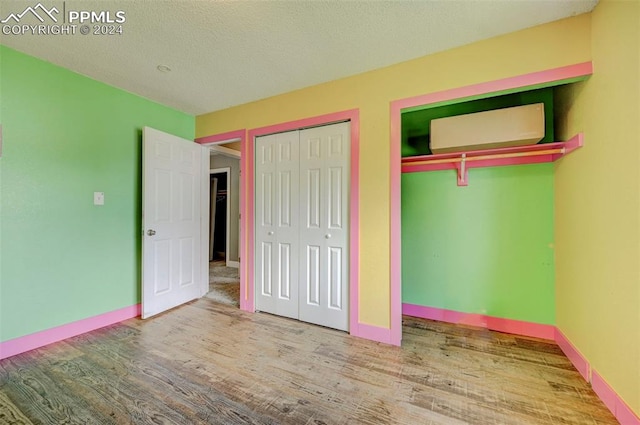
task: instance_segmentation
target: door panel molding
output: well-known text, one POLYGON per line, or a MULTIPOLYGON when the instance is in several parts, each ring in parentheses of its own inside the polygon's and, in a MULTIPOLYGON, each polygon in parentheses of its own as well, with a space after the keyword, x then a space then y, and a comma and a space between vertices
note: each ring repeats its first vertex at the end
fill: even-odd
POLYGON ((299 244, 298 230, 299 200, 299 131, 291 131, 259 137, 256 141, 257 150, 255 171, 257 177, 255 182, 258 195, 254 206, 258 216, 256 223, 255 243, 261 246, 255 253, 254 270, 259 271, 253 284, 261 289, 255 295, 255 307, 259 310, 292 318, 298 318, 299 314, 298 296, 299 244), (269 247, 268 253, 264 248, 268 243, 269 247), (268 283, 269 291, 265 290, 268 283))

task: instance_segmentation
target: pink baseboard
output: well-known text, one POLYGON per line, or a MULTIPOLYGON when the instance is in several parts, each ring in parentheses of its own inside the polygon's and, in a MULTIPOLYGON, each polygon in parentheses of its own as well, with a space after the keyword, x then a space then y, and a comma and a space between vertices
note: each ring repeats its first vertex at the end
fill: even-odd
POLYGON ((63 325, 10 340, 2 342, 0 342, 0 359, 6 358, 75 336, 132 318, 140 316, 141 312, 141 304, 131 306, 63 325))
POLYGON ((555 340, 565 354, 587 382, 591 382, 592 388, 605 405, 622 425, 640 425, 640 419, 615 391, 611 388, 597 371, 591 367, 588 361, 575 347, 561 331, 556 328, 556 335, 555 340))
MULTIPOLYGON (((640 425, 640 419, 624 401, 596 370, 591 370, 588 361, 571 343, 561 331, 554 326, 500 318, 477 314, 470 314, 449 310, 404 303, 401 311, 405 315, 440 321, 481 327, 502 332, 554 340, 574 365, 584 379, 591 382, 593 390, 622 425, 640 425)), ((132 318, 141 316, 141 305, 137 304, 132 306, 113 311, 0 343, 0 360, 56 342, 132 318)), ((399 345, 390 329, 359 323, 351 331, 350 335, 388 344, 399 345)))
MULTIPOLYGON (((588 361, 560 330, 556 326, 499 318, 477 314, 472 314, 437 308, 404 303, 401 310, 404 315, 451 323, 476 326, 507 333, 541 338, 555 341, 584 379, 591 384, 594 391, 614 415, 621 425, 640 425, 640 418, 634 412, 605 380, 601 376, 598 372, 592 369, 588 361)), ((375 339, 368 336, 362 336, 371 339, 375 339)))
POLYGON ((640 425, 640 419, 620 397, 595 370, 592 370, 591 384, 594 391, 607 407, 614 415, 621 425, 640 425))
POLYGON ((555 332, 555 326, 502 318, 478 314, 473 314, 437 308, 404 303, 401 312, 405 315, 451 323, 480 327, 496 331, 513 334, 534 337, 551 340, 554 340, 555 332))
POLYGON ((560 330, 556 328, 555 337, 555 341, 579 372, 584 379, 588 382, 589 381, 591 372, 589 363, 584 356, 583 356, 560 330))
POLYGON ((392 345, 401 345, 397 342, 392 339, 391 330, 387 328, 383 328, 367 324, 359 323, 350 330, 350 334, 354 336, 375 341, 392 345))

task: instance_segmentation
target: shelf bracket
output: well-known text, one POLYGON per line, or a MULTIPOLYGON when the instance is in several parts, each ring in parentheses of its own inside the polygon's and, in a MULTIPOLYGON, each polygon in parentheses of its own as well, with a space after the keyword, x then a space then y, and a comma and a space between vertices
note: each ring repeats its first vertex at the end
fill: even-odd
POLYGON ((455 169, 457 174, 457 186, 468 186, 468 168, 474 168, 529 164, 548 162, 554 162, 584 145, 584 133, 579 133, 565 142, 559 142, 491 149, 454 153, 433 154, 402 158, 402 173, 409 173, 431 171, 448 170, 455 169))
POLYGON ((456 164, 457 174, 458 172, 457 181, 457 186, 468 186, 468 169, 466 163, 466 153, 462 153, 460 162, 456 164))

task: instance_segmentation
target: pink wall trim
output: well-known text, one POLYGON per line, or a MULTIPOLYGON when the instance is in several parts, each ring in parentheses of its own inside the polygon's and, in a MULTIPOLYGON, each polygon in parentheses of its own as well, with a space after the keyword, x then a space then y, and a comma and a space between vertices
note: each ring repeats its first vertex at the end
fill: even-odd
POLYGON ((486 94, 548 83, 591 75, 593 71, 592 61, 557 68, 481 83, 427 94, 403 99, 395 101, 399 109, 402 109, 425 105, 486 94))
POLYGON ((247 260, 247 278, 245 284, 249 295, 241 307, 245 311, 255 311, 254 298, 254 272, 253 268, 254 260, 254 157, 255 137, 303 128, 322 125, 350 120, 351 124, 351 144, 350 171, 351 175, 350 200, 350 263, 349 326, 351 335, 360 336, 361 328, 358 324, 359 316, 359 296, 360 280, 359 273, 360 265, 359 236, 360 227, 359 212, 359 196, 360 190, 359 169, 360 131, 359 110, 354 109, 263 127, 249 130, 245 149, 243 149, 243 157, 245 161, 245 184, 247 188, 246 206, 241 215, 246 218, 244 225, 247 230, 245 239, 247 248, 245 253, 247 260))
POLYGON ((243 174, 245 175, 246 199, 245 210, 241 213, 244 218, 243 223, 246 230, 244 239, 244 243, 246 247, 246 275, 245 286, 241 286, 241 291, 248 293, 244 303, 243 310, 251 312, 255 312, 254 279, 254 205, 255 195, 254 166, 255 152, 254 154, 255 138, 258 133, 254 130, 249 130, 245 146, 246 148, 243 153, 246 168, 243 174))
POLYGON ((141 312, 141 305, 137 304, 132 306, 113 311, 56 327, 0 343, 0 359, 6 358, 75 336, 132 318, 140 316, 141 312))
POLYGON ((248 270, 249 266, 246 240, 246 238, 242 236, 248 233, 247 219, 248 215, 247 210, 249 188, 247 182, 249 171, 247 167, 248 161, 248 144, 245 130, 244 135, 241 139, 240 177, 240 189, 241 193, 239 209, 241 215, 240 226, 239 259, 240 289, 240 309, 246 311, 253 311, 252 306, 248 305, 249 296, 248 289, 248 270))
POLYGON ((401 282, 402 267, 401 262, 401 170, 401 111, 397 102, 392 102, 391 107, 390 128, 391 132, 390 155, 390 253, 390 327, 392 344, 400 346, 402 337, 402 315, 401 282))
POLYGON ((479 327, 501 332, 552 340, 554 339, 555 331, 555 326, 502 318, 478 314, 466 313, 438 308, 417 305, 405 303, 403 306, 403 314, 410 316, 451 323, 479 327))
POLYGON ((593 64, 589 62, 576 64, 538 72, 436 92, 418 96, 392 101, 390 105, 390 240, 390 308, 392 317, 390 318, 392 339, 393 343, 399 345, 402 333, 401 317, 402 313, 401 288, 401 198, 401 114, 403 109, 426 105, 474 96, 505 91, 591 75, 593 71, 593 64))
POLYGON ((355 325, 359 323, 359 317, 360 259, 360 253, 359 249, 360 245, 360 211, 359 207, 360 191, 359 166, 360 162, 359 158, 360 148, 360 128, 359 111, 355 110, 351 115, 351 138, 350 177, 351 179, 350 192, 350 276, 349 297, 350 301, 349 312, 350 334, 360 336, 359 332, 354 332, 354 329, 360 329, 355 325))
POLYGON ((378 327, 377 326, 361 323, 357 324, 357 331, 354 333, 352 329, 351 335, 370 340, 387 344, 399 345, 393 343, 391 334, 390 329, 378 327))
POLYGON ((240 139, 240 140, 244 139, 246 134, 246 129, 238 130, 217 134, 201 137, 194 140, 197 143, 202 144, 206 144, 222 142, 236 139, 240 139))
POLYGON ((560 330, 556 328, 555 337, 555 341, 576 368, 583 378, 587 381, 589 381, 591 372, 589 363, 584 356, 583 356, 560 330))
MULTIPOLYGON (((323 115, 305 118, 288 122, 271 125, 249 130, 249 135, 254 137, 294 130, 307 127, 319 126, 337 122, 351 120, 353 115, 359 115, 359 109, 352 109, 323 115)), ((248 140, 252 140, 250 136, 248 140)))
MULTIPOLYGON (((240 171, 240 186, 239 209, 241 217, 245 217, 245 207, 247 204, 247 188, 246 184, 247 180, 246 172, 247 156, 247 134, 246 129, 241 129, 228 132, 196 138, 194 142, 205 145, 222 143, 230 140, 239 139, 241 144, 240 171)), ((244 310, 253 311, 248 305, 247 284, 247 261, 242 261, 243 258, 247 258, 245 250, 244 238, 240 237, 239 254, 240 264, 239 268, 240 286, 240 309, 244 310)), ((246 220, 241 218, 239 232, 243 236, 247 231, 246 220)))
POLYGON ((592 370, 592 375, 591 384, 594 391, 618 420, 621 425, 640 425, 640 419, 632 410, 608 384, 597 371, 592 370))

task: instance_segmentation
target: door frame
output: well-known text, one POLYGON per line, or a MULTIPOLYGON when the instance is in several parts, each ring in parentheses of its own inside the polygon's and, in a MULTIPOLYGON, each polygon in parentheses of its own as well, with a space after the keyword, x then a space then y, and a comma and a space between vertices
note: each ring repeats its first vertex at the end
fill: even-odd
POLYGON ((569 82, 592 74, 593 70, 591 61, 572 65, 495 80, 426 94, 392 101, 390 105, 390 242, 390 270, 391 344, 400 345, 402 337, 402 322, 403 306, 401 298, 402 270, 401 243, 401 175, 402 171, 401 158, 401 116, 403 112, 416 108, 426 108, 520 91, 527 87, 551 86, 569 82))
MULTIPOLYGON (((243 237, 245 230, 243 223, 246 190, 245 187, 246 151, 246 129, 241 129, 228 132, 206 136, 194 139, 194 142, 220 152, 224 151, 225 147, 217 146, 228 143, 240 141, 241 145, 239 160, 240 171, 239 198, 240 223, 239 236, 240 240, 239 249, 239 268, 241 295, 240 298, 240 306, 242 309, 243 301, 247 294, 241 290, 246 286, 246 261, 242 262, 242 258, 246 258, 245 254, 246 244, 243 237)), ((207 244, 202 244, 203 259, 202 268, 205 272, 205 276, 209 276, 209 263, 208 258, 209 244, 207 239, 207 244)), ((207 220, 203 220, 203 232, 209 235, 209 226, 208 219, 210 212, 210 201, 206 203, 206 212, 203 212, 203 216, 207 216, 207 220)), ((210 190, 208 184, 210 178, 210 174, 206 174, 205 178, 207 182, 206 189, 202 191, 202 198, 208 200, 210 190)), ((207 293, 209 288, 209 279, 206 279, 206 287, 203 286, 203 295, 207 293)), ((210 164, 206 167, 210 170, 210 164)))
POLYGON ((359 268, 359 242, 360 238, 359 209, 359 109, 353 109, 344 111, 297 120, 253 129, 249 130, 247 139, 242 154, 245 167, 243 172, 246 191, 246 202, 242 211, 242 226, 246 231, 243 238, 246 249, 245 254, 247 259, 245 270, 248 276, 241 283, 241 309, 251 312, 255 311, 254 249, 255 235, 254 223, 255 211, 255 189, 254 184, 255 168, 254 159, 255 139, 260 136, 347 121, 351 122, 350 159, 349 256, 349 334, 369 338, 372 326, 359 323, 359 291, 360 287, 359 268))
MULTIPOLYGON (((209 177, 213 174, 226 174, 227 184, 226 193, 227 191, 226 204, 226 226, 225 249, 225 266, 230 267, 229 253, 230 239, 230 234, 229 230, 230 226, 230 210, 231 188, 231 167, 220 167, 222 168, 209 169, 209 177)), ((210 207, 211 203, 209 201, 209 215, 211 209, 210 207)), ((211 237, 210 231, 208 236, 211 237)))

